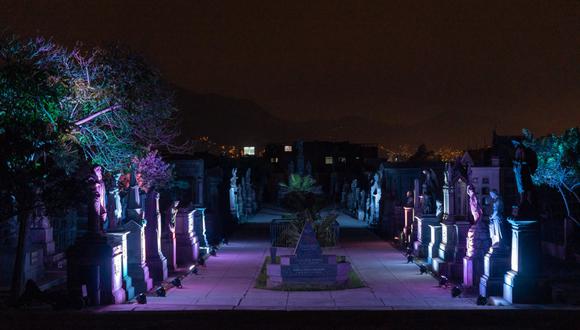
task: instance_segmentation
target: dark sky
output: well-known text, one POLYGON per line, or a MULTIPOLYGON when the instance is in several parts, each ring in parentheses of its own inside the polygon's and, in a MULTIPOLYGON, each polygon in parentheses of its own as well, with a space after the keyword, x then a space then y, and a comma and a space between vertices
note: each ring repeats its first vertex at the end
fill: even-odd
POLYGON ((568 1, 365 1, 229 1, 123 1, 0 0, 0 25, 22 35, 40 34, 68 44, 80 39, 87 44, 119 41, 142 53, 161 70, 168 80, 191 91, 206 92, 251 99, 275 115, 285 119, 335 119, 353 114, 391 124, 420 122, 440 113, 489 116, 486 125, 496 126, 505 133, 512 133, 524 125, 542 133, 580 124, 580 1, 568 1))

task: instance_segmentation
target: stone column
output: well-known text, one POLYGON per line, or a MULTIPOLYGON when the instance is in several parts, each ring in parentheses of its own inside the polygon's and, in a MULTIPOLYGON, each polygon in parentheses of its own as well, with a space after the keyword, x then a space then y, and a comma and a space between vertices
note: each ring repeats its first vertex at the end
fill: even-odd
POLYGON ((127 237, 130 233, 129 231, 117 231, 115 232, 109 232, 106 234, 109 242, 112 246, 118 245, 121 246, 122 258, 122 287, 125 292, 125 299, 130 300, 134 298, 135 294, 135 289, 132 283, 132 279, 129 275, 128 270, 128 262, 127 237))
POLYGON ((403 231, 404 243, 405 245, 410 243, 411 241, 411 236, 412 224, 414 216, 414 209, 411 207, 403 207, 404 219, 404 226, 403 231))
POLYGON ((109 283, 103 283, 103 285, 111 288, 106 292, 111 292, 107 300, 107 304, 120 304, 126 301, 126 293, 123 287, 123 248, 121 243, 109 239, 109 243, 112 247, 112 255, 111 270, 110 277, 105 280, 109 283))
POLYGON ((508 221, 512 227, 511 268, 505 275, 503 290, 503 295, 504 299, 513 304, 529 304, 541 302, 541 299, 538 280, 540 275, 541 263, 540 226, 538 220, 515 220, 511 218, 508 221))
POLYGON ((209 244, 207 238, 206 225, 205 208, 196 208, 194 215, 194 230, 197 235, 199 239, 199 244, 200 248, 205 248, 206 250, 209 248, 209 244))
POLYGON ((125 229, 129 231, 127 238, 128 266, 128 274, 132 279, 136 294, 138 294, 146 292, 152 289, 153 283, 149 273, 149 268, 146 262, 146 249, 145 228, 142 222, 129 221, 125 226, 125 229))
POLYGON ((482 218, 481 220, 475 222, 469 229, 467 236, 466 254, 463 260, 463 283, 464 287, 470 289, 479 288, 479 281, 484 272, 483 273, 484 260, 484 256, 490 248, 491 242, 489 234, 489 228, 482 218))
POLYGON ((438 255, 440 242, 442 237, 441 234, 441 226, 436 224, 431 224, 433 225, 429 225, 430 232, 430 236, 431 240, 428 246, 427 264, 433 264, 433 259, 437 257, 438 255))
POLYGON ((161 218, 159 208, 159 193, 153 190, 147 194, 146 210, 145 215, 147 222, 147 226, 145 227, 146 237, 146 260, 149 267, 152 279, 156 282, 164 281, 168 277, 167 260, 161 250, 161 218))
POLYGON ((138 183, 136 179, 136 175, 135 168, 132 168, 130 180, 130 184, 129 191, 127 199, 126 216, 126 221, 134 221, 139 224, 143 218, 143 214, 141 206, 140 189, 138 183))
POLYGON ((199 255, 199 242, 194 229, 194 215, 195 211, 183 208, 179 210, 176 219, 176 226, 175 230, 176 240, 176 261, 179 267, 189 267, 197 262, 199 255))
POLYGON ((167 258, 167 266, 170 271, 177 271, 176 246, 176 233, 175 235, 176 218, 178 210, 177 207, 179 203, 177 200, 166 212, 166 219, 163 233, 161 242, 163 255, 167 258))

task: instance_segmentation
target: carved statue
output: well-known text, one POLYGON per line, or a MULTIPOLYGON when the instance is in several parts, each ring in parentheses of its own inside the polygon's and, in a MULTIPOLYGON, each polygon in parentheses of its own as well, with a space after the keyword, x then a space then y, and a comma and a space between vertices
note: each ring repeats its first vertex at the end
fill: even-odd
POLYGON ((414 199, 413 192, 409 190, 408 192, 407 190, 406 196, 405 207, 414 207, 414 199))
POLYGON ((523 217, 533 215, 535 209, 532 196, 533 184, 531 176, 535 170, 536 165, 536 157, 532 150, 525 148, 522 143, 515 141, 511 141, 515 148, 515 152, 513 164, 513 169, 515 176, 516 183, 519 195, 518 208, 518 216, 523 217))
POLYGON ((233 168, 231 173, 232 173, 230 180, 230 184, 231 188, 233 188, 237 187, 237 168, 233 168))
POLYGON ((474 224, 479 222, 478 221, 482 218, 483 212, 476 195, 475 189, 473 185, 469 184, 467 187, 467 195, 469 196, 469 200, 470 210, 474 219, 474 224))
POLYGON ((166 215, 167 223, 167 227, 169 230, 170 235, 171 235, 176 232, 175 231, 176 223, 176 219, 178 212, 178 208, 180 201, 178 200, 174 200, 171 205, 167 211, 167 217, 166 215))
POLYGON ((436 216, 441 222, 443 215, 443 204, 440 200, 436 200, 436 216))
POLYGON ((99 195, 99 202, 101 206, 100 208, 105 211, 101 214, 101 221, 100 226, 101 230, 106 228, 107 222, 107 213, 105 203, 105 184, 103 179, 102 170, 101 166, 95 166, 93 169, 93 173, 94 179, 98 185, 97 187, 99 195))
POLYGON ((103 229, 102 225, 107 215, 106 211, 101 201, 101 196, 99 192, 103 190, 99 181, 102 181, 102 178, 99 178, 96 174, 95 170, 89 177, 87 181, 89 185, 90 196, 89 199, 87 214, 88 220, 88 229, 89 233, 94 234, 103 234, 103 229))
POLYGON ((423 214, 432 214, 436 212, 436 192, 440 189, 438 181, 435 172, 431 169, 423 170, 423 174, 425 175, 425 180, 423 185, 423 189, 422 193, 423 197, 423 214))
POLYGON ((506 241, 509 240, 509 235, 507 231, 507 225, 503 215, 504 209, 504 204, 502 198, 495 189, 490 192, 490 196, 493 202, 493 209, 492 214, 490 217, 490 225, 489 227, 491 240, 492 242, 492 247, 506 246, 506 241))

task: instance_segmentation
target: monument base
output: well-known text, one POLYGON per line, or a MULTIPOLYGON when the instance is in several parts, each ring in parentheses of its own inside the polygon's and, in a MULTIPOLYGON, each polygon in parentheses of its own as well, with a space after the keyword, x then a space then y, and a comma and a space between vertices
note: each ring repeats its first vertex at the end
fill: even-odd
POLYGON ((123 279, 123 289, 125 293, 126 300, 128 301, 134 298, 135 296, 135 289, 132 283, 132 278, 129 276, 125 276, 123 279))
POLYGON ((537 277, 525 277, 512 270, 511 270, 506 273, 503 288, 503 298, 510 303, 515 304, 528 304, 539 303, 541 300, 539 284, 537 277))
POLYGON ((161 282, 167 279, 168 275, 167 263, 167 259, 163 256, 155 256, 151 258, 148 258, 146 262, 149 268, 150 276, 155 283, 161 282))
POLYGON ((503 290, 504 276, 510 267, 510 258, 509 251, 505 248, 491 248, 484 258, 484 275, 480 278, 479 293, 480 295, 485 297, 494 296, 503 296, 503 290))
POLYGON ((144 264, 143 265, 139 264, 133 264, 129 263, 128 271, 129 275, 132 279, 134 290, 137 294, 143 293, 147 292, 153 288, 153 281, 150 276, 148 266, 144 264))

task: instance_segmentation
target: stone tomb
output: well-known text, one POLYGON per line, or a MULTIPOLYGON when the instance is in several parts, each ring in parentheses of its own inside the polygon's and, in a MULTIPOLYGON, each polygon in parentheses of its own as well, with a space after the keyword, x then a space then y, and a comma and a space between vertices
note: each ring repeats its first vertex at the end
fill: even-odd
POLYGON ((320 245, 316 238, 316 235, 310 223, 306 223, 303 230, 295 250, 295 254, 290 256, 281 256, 280 264, 267 264, 267 271, 268 278, 267 283, 267 288, 288 287, 313 287, 313 288, 338 286, 347 284, 348 276, 351 266, 349 262, 337 263, 336 255, 323 255, 320 245))

